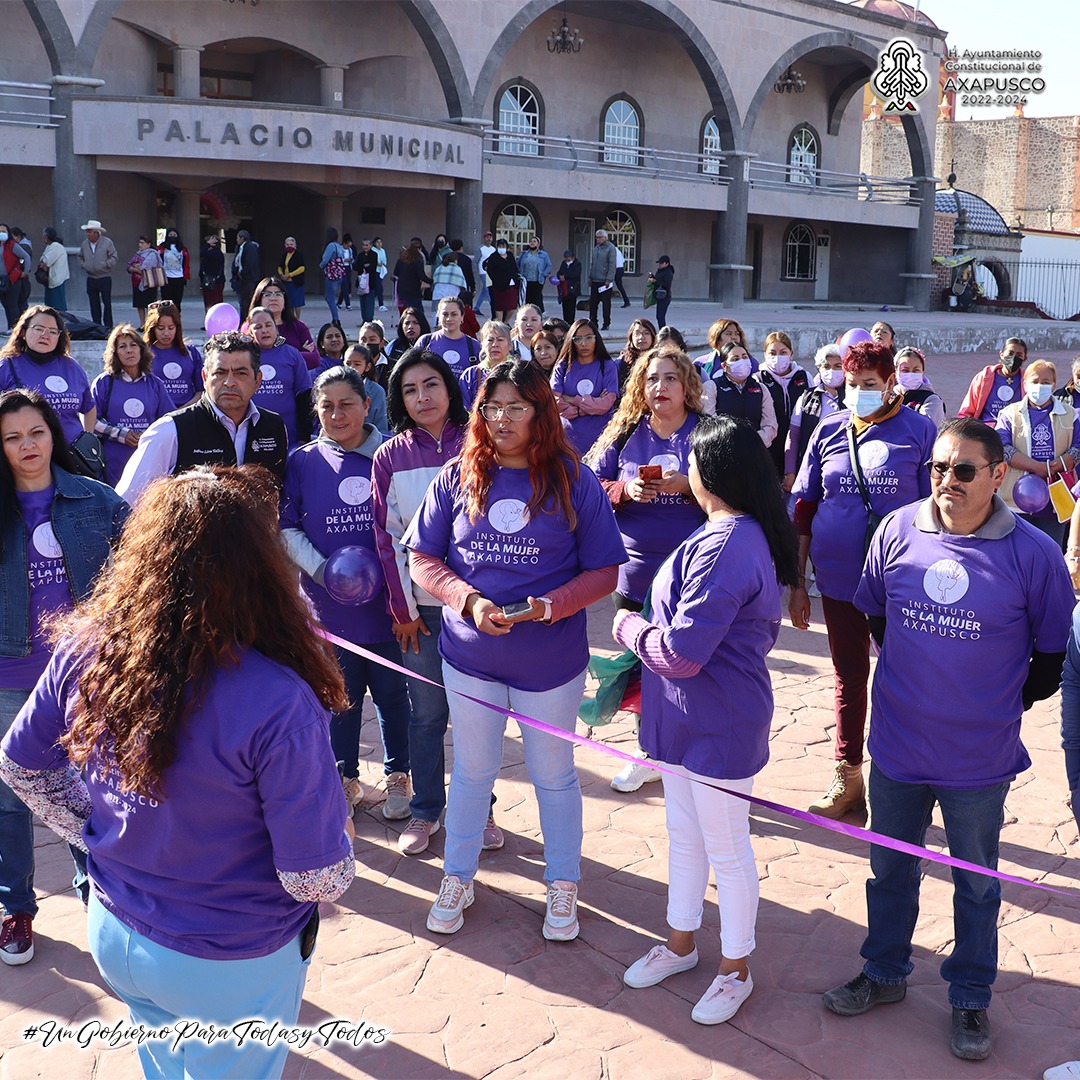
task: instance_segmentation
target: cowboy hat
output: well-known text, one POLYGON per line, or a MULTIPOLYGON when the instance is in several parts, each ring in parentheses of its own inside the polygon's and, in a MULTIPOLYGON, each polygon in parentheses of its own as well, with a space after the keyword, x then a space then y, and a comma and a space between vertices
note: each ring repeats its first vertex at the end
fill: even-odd
POLYGON ((86 231, 93 230, 102 233, 106 233, 107 231, 100 221, 91 218, 88 222, 80 227, 82 231, 86 231))

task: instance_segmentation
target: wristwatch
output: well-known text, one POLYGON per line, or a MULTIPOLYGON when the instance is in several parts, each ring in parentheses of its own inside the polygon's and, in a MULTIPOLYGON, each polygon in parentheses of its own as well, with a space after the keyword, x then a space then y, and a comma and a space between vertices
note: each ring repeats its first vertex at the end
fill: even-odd
POLYGON ((552 621, 552 602, 550 598, 546 597, 537 597, 536 599, 544 604, 544 615, 541 621, 549 626, 552 621))

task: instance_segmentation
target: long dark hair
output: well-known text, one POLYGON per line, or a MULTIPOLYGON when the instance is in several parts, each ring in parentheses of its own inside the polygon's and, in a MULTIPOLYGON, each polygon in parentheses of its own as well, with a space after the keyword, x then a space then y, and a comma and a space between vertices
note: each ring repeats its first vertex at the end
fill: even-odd
POLYGON ((701 417, 691 436, 691 447, 703 486, 732 510, 750 515, 759 523, 766 537, 779 583, 794 587, 799 581, 796 532, 787 512, 772 459, 756 431, 744 420, 723 414, 701 417))
MULTIPOLYGON (((72 473, 78 473, 79 469, 68 446, 67 440, 54 409, 48 401, 35 390, 27 388, 16 388, 0 393, 0 418, 27 407, 37 410, 48 428, 53 440, 51 464, 72 473)), ((0 555, 3 555, 4 539, 13 521, 22 517, 16 491, 15 480, 5 454, 0 453, 0 555)))
POLYGON ((117 354, 117 345, 120 338, 126 336, 132 338, 140 350, 140 360, 138 370, 140 377, 150 373, 154 357, 152 350, 136 328, 131 323, 116 324, 110 334, 103 355, 103 369, 106 374, 119 378, 123 369, 117 354))
POLYGON ((577 348, 574 343, 574 338, 583 328, 592 332, 595 338, 595 346, 593 360, 600 360, 602 373, 606 368, 607 363, 613 361, 602 338, 600 331, 594 322, 586 318, 579 318, 571 326, 564 340, 556 364, 566 361, 568 371, 573 362, 581 362, 577 357, 577 348))
POLYGON ((497 466, 495 449, 481 410, 501 383, 511 382, 523 400, 533 406, 528 457, 532 495, 527 505, 529 514, 562 512, 571 531, 576 527, 576 515, 571 499, 572 486, 581 471, 578 456, 567 439, 549 383, 538 366, 526 361, 507 360, 493 368, 480 391, 470 422, 460 460, 461 485, 466 497, 466 509, 472 522, 484 512, 497 466))
POLYGON ((237 468, 203 467, 150 484, 132 514, 133 527, 124 531, 112 562, 104 571, 88 601, 53 627, 54 638, 70 636, 75 650, 88 655, 79 682, 75 717, 61 741, 77 768, 99 753, 103 773, 119 773, 119 788, 153 798, 164 795, 164 774, 175 758, 185 718, 199 703, 219 669, 236 665, 242 652, 251 648, 299 675, 326 709, 339 712, 349 703, 332 645, 312 630, 311 612, 296 587, 295 571, 277 528, 277 491, 272 474, 256 465, 237 468))
POLYGON ((253 294, 248 314, 255 308, 263 305, 263 293, 266 288, 273 285, 279 288, 283 295, 284 304, 281 316, 282 324, 290 324, 296 320, 296 315, 289 295, 289 291, 284 281, 276 276, 271 276, 260 280, 253 294))
POLYGON ((22 355, 27 351, 28 345, 26 338, 27 329, 33 318, 39 315, 47 315, 53 318, 60 332, 52 352, 51 356, 67 356, 70 351, 70 337, 65 321, 58 310, 50 306, 41 304, 30 306, 20 317, 4 346, 0 351, 0 359, 10 358, 22 355))
POLYGON ((143 336, 152 349, 157 347, 157 327, 159 320, 163 317, 169 317, 175 322, 176 330, 171 348, 176 350, 182 355, 190 357, 189 347, 184 341, 180 310, 174 302, 170 300, 152 302, 148 306, 148 312, 143 329, 143 336))
POLYGON ((406 316, 411 315, 419 322, 421 329, 421 337, 431 333, 430 325, 422 306, 409 306, 404 308, 399 319, 396 342, 402 350, 410 348, 416 343, 410 341, 405 335, 402 326, 406 316))
POLYGON ((391 371, 387 386, 387 407, 389 423, 394 431, 399 434, 414 429, 418 424, 409 416, 403 397, 402 384, 405 374, 414 367, 425 363, 437 372, 445 384, 449 398, 448 420, 462 427, 469 421, 469 413, 465 408, 460 383, 442 356, 432 351, 414 346, 402 355, 391 371))

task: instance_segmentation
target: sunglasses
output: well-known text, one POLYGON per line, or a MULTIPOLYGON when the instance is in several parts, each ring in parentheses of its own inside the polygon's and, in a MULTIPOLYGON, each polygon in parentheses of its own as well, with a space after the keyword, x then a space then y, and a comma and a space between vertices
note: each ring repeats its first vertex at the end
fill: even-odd
POLYGON ((925 464, 932 478, 943 480, 951 471, 956 480, 965 484, 972 482, 980 469, 991 468, 1002 462, 998 461, 992 461, 984 465, 975 465, 968 463, 958 463, 950 465, 950 463, 938 461, 929 461, 925 464))
POLYGON ((147 305, 149 310, 156 310, 160 311, 172 309, 176 309, 175 302, 168 300, 154 301, 147 305))

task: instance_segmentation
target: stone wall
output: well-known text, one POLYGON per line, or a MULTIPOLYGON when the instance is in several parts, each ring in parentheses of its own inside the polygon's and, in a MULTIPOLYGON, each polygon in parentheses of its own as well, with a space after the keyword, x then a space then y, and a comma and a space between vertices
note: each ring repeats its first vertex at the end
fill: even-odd
MULTIPOLYGON (((932 254, 936 256, 941 255, 949 255, 953 253, 954 236, 957 214, 935 212, 934 219, 932 254)), ((930 308, 935 310, 946 306, 953 273, 952 269, 935 263, 933 269, 935 280, 931 287, 930 308)))

